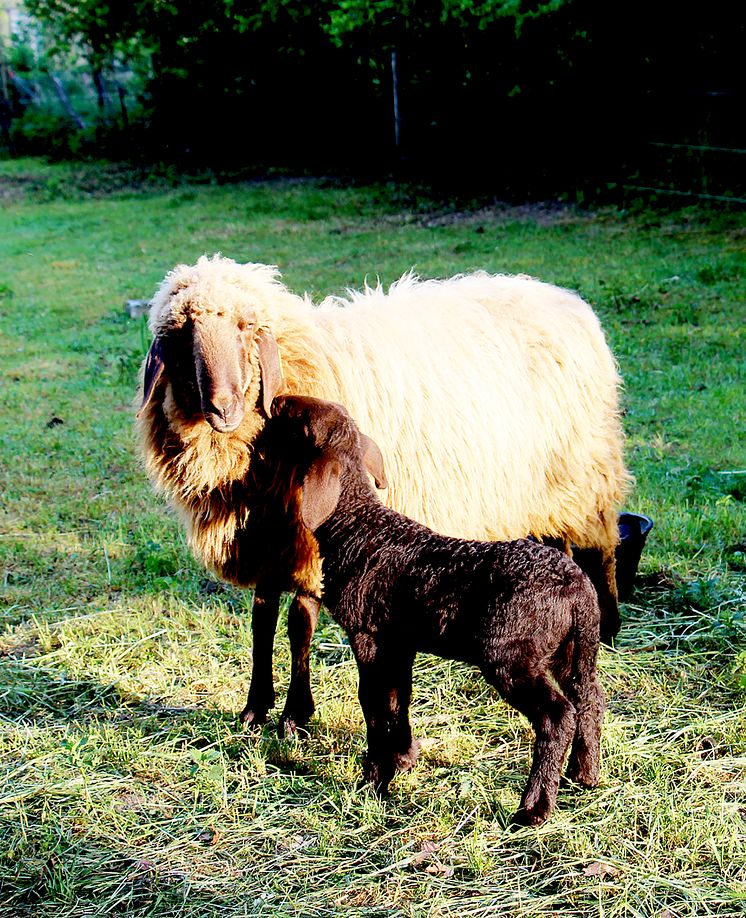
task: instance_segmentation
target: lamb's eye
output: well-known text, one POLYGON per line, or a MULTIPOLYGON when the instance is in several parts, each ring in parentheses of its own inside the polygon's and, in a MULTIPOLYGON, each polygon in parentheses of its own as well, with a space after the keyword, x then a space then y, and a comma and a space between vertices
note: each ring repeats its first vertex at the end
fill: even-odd
POLYGON ((254 321, 245 319, 239 319, 237 325, 240 332, 244 333, 251 332, 253 329, 255 324, 254 321))

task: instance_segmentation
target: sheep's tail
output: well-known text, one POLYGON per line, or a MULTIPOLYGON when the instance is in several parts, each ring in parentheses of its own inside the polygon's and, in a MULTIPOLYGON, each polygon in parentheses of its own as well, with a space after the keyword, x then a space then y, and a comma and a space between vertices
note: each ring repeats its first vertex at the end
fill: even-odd
POLYGON ((573 614, 574 618, 571 669, 564 691, 576 710, 576 729, 567 768, 568 779, 587 787, 597 786, 599 779, 601 726, 605 708, 604 695, 597 676, 596 662, 600 643, 600 612, 597 594, 590 580, 584 574, 581 588, 575 600, 573 614))

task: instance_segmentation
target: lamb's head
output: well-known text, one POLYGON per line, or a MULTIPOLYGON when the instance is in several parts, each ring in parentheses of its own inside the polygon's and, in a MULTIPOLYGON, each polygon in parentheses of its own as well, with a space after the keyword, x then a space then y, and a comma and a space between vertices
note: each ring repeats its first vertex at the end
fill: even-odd
POLYGON ((171 388, 171 396, 182 415, 191 420, 204 419, 216 432, 229 433, 239 428, 247 408, 252 411, 259 403, 268 417, 270 405, 282 382, 279 354, 271 331, 260 323, 257 307, 262 301, 262 286, 276 284, 274 269, 261 265, 240 265, 228 259, 203 257, 192 267, 180 266, 169 273, 153 300, 149 324, 155 336, 145 363, 142 410, 154 396, 165 373, 171 388))
POLYGON ((364 475, 363 468, 372 475, 378 488, 387 488, 381 451, 373 440, 359 431, 354 421, 343 406, 316 398, 296 396, 284 396, 275 399, 272 406, 272 433, 281 451, 292 463, 302 484, 301 516, 305 525, 313 532, 329 518, 338 505, 344 480, 359 481, 364 475))

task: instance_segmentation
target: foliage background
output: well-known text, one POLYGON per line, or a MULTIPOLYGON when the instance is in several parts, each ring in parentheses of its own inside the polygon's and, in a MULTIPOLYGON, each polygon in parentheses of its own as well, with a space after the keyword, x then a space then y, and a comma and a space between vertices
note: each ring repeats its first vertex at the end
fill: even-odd
MULTIPOLYGON (((15 141, 19 152, 70 152, 222 170, 282 168, 305 172, 383 176, 394 170, 399 176, 431 181, 449 190, 482 188, 505 198, 559 194, 621 196, 625 184, 746 198, 741 153, 746 147, 743 112, 745 77, 740 63, 746 28, 741 6, 722 0, 700 5, 634 0, 548 0, 444 0, 440 2, 333 0, 312 4, 291 0, 207 0, 199 5, 143 0, 128 4, 26 0, 26 7, 43 25, 42 57, 34 66, 59 66, 62 60, 82 62, 88 71, 120 85, 126 72, 137 75, 129 84, 127 125, 114 106, 83 138, 61 117, 45 131, 17 125, 15 141), (401 143, 394 145, 391 52, 396 51, 401 143)), ((23 74, 22 54, 15 48, 15 67, 23 74)))

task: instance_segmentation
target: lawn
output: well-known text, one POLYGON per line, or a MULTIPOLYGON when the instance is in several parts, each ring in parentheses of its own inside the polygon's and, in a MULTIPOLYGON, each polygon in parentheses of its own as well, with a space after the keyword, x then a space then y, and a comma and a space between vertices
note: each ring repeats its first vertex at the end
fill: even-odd
MULTIPOLYGON (((0 916, 394 916, 634 916, 720 918, 746 914, 746 339, 746 222, 744 214, 702 209, 581 211, 561 204, 513 208, 486 201, 450 206, 410 189, 281 178, 231 185, 142 176, 120 168, 52 166, 21 159, 0 167, 0 916), (218 251, 234 259, 278 264, 290 289, 323 295, 379 278, 386 285, 410 268, 427 277, 476 269, 527 273, 577 290, 596 307, 623 374, 628 462, 638 482, 626 505, 655 520, 617 647, 601 650, 600 671, 607 698, 601 786, 595 791, 564 791, 553 818, 542 828, 512 831, 507 824, 525 782, 531 747, 531 730, 468 667, 421 656, 416 667, 413 720, 424 749, 416 770, 396 780, 386 801, 357 786, 364 735, 352 656, 337 625, 323 616, 311 651, 317 710, 306 739, 280 742, 271 723, 259 734, 241 732, 235 716, 244 704, 251 658, 250 595, 217 582, 190 557, 178 522, 150 488, 134 448, 133 419, 138 369, 149 343, 144 320, 127 316, 125 301, 149 298, 170 266, 218 251)), ((276 678, 282 694, 289 678, 287 642, 277 637, 276 678)))

